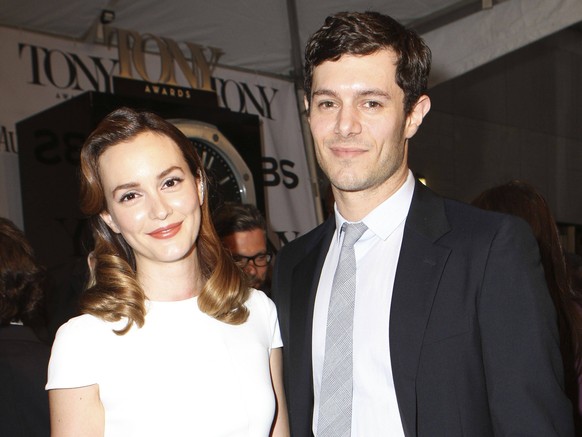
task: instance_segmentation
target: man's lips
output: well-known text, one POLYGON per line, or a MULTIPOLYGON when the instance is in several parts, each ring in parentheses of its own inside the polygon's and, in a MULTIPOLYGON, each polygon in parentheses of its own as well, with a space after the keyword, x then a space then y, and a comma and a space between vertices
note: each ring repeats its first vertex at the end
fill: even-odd
POLYGON ((165 227, 159 228, 147 234, 152 237, 158 239, 162 239, 171 238, 179 232, 181 228, 182 222, 178 223, 174 223, 165 227))
POLYGON ((349 147, 331 147, 330 149, 333 154, 340 157, 350 157, 357 156, 363 154, 367 152, 367 150, 359 148, 349 147))

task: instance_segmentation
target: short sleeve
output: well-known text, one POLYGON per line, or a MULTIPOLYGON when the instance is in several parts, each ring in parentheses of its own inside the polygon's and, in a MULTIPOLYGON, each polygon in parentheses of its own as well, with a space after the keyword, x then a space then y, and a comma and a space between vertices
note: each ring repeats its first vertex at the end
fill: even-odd
POLYGON ((263 308, 265 308, 266 322, 268 323, 270 338, 270 342, 269 349, 275 349, 283 346, 283 341, 281 338, 281 331, 279 328, 279 320, 277 316, 277 308, 272 300, 265 294, 262 291, 256 290, 254 292, 256 297, 260 297, 263 308))
POLYGON ((280 330, 277 312, 275 304, 269 299, 270 309, 270 326, 272 326, 272 336, 271 349, 278 348, 283 346, 280 330))
POLYGON ((277 310, 273 301, 263 292, 253 288, 247 306, 251 313, 251 317, 254 321, 253 323, 261 333, 262 341, 270 349, 279 348, 283 346, 278 319, 277 310))
POLYGON ((48 381, 46 385, 46 390, 54 389, 83 387, 97 383, 98 379, 97 369, 99 369, 98 351, 99 333, 103 328, 103 322, 90 315, 84 315, 72 319, 60 327, 57 333, 52 347, 48 370, 48 381))

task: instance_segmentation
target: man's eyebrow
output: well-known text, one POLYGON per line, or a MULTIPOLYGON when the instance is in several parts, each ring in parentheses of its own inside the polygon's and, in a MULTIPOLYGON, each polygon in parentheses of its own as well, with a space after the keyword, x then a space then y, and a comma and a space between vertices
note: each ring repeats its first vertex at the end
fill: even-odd
POLYGON ((327 89, 320 89, 313 92, 313 96, 328 96, 337 97, 337 93, 334 92, 334 91, 327 89))
POLYGON ((360 96, 376 96, 383 97, 388 99, 391 98, 390 94, 387 92, 383 90, 379 89, 370 89, 368 90, 364 90, 360 92, 356 93, 360 96))
MULTIPOLYGON (((372 89, 367 89, 359 91, 355 94, 359 97, 363 97, 376 96, 385 98, 390 100, 391 96, 388 92, 377 88, 372 89)), ((327 89, 320 89, 313 92, 313 96, 321 96, 338 97, 338 94, 334 91, 327 89)))

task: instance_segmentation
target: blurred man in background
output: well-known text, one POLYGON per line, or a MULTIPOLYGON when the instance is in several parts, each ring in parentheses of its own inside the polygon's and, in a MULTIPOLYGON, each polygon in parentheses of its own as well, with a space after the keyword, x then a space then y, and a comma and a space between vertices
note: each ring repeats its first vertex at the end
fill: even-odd
POLYGON ((267 246, 267 234, 266 221, 257 207, 251 204, 240 204, 227 202, 216 211, 214 217, 214 223, 218 234, 226 248, 230 251, 235 261, 248 276, 250 285, 254 288, 259 289, 269 294, 270 263, 272 256, 267 246))

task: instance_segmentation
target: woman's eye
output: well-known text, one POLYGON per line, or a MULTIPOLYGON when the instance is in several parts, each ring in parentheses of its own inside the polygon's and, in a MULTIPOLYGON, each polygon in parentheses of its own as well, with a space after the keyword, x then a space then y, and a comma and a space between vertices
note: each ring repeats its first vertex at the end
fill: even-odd
POLYGON ((164 182, 163 187, 167 188, 171 188, 174 187, 179 184, 182 180, 183 179, 176 177, 174 177, 169 179, 164 182))
POLYGON ((130 201, 136 198, 136 193, 132 192, 124 194, 120 199, 120 202, 125 202, 130 201))

